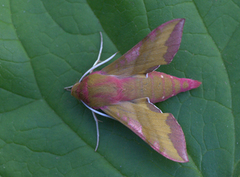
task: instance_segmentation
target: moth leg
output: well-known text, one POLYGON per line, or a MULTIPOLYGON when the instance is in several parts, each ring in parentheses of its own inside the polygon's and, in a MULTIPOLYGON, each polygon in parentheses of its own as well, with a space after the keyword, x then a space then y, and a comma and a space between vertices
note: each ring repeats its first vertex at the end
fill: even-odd
POLYGON ((116 119, 104 113, 98 111, 92 108, 85 103, 81 100, 81 101, 87 108, 93 112, 102 116, 116 120, 116 119))
POLYGON ((70 91, 71 91, 71 90, 73 86, 72 84, 72 86, 64 87, 65 90, 70 91))
MULTIPOLYGON (((95 151, 97 151, 99 144, 99 137, 100 137, 98 124, 98 120, 96 116, 95 112, 91 111, 94 118, 96 124, 97 138, 97 143, 95 149, 95 151)), ((115 120, 117 120, 111 117, 108 117, 114 119, 115 120)))
POLYGON ((98 120, 94 112, 92 110, 92 114, 96 123, 97 139, 97 143, 96 146, 95 151, 97 151, 99 143, 99 133, 98 120))

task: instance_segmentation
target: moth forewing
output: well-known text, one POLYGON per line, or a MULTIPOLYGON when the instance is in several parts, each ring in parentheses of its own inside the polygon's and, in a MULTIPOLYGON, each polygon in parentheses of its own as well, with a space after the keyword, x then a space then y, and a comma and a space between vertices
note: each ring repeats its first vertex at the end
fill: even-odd
POLYGON ((99 54, 97 59, 93 66, 87 71, 75 85, 66 88, 71 90, 71 94, 82 102, 87 108, 91 110, 96 123, 97 133, 97 142, 96 151, 99 143, 99 138, 98 121, 95 113, 110 118, 116 119, 130 129, 140 137, 155 150, 167 158, 174 161, 183 163, 188 161, 185 138, 182 128, 172 114, 163 112, 152 103, 163 101, 179 93, 196 88, 202 83, 198 81, 184 78, 178 78, 164 73, 153 71, 161 65, 170 63, 178 50, 180 46, 185 19, 175 19, 164 24, 156 28, 146 37, 121 57, 101 70, 93 72, 93 70, 112 59, 117 53, 102 62, 100 60, 103 42, 101 33, 101 42, 99 54), (104 113, 97 111, 97 109, 101 109, 104 113))

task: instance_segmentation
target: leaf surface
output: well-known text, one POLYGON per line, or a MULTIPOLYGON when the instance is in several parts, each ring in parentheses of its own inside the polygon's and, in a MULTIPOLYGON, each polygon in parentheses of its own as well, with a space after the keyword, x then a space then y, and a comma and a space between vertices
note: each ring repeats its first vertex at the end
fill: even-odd
POLYGON ((171 1, 107 0, 71 0, 67 1, 59 0, 37 0, 33 1, 23 0, 2 0, 0 4, 0 155, 0 176, 7 176, 112 176, 185 176, 223 177, 228 176, 237 177, 240 173, 240 81, 240 24, 240 2, 236 0, 204 1, 197 0, 193 1, 175 0, 171 1), (162 66, 157 70, 179 77, 185 77, 202 81, 202 85, 197 89, 182 93, 166 101, 156 104, 162 111, 172 113, 182 127, 186 138, 189 163, 181 164, 169 160, 160 155, 133 133, 119 122, 99 116, 100 121, 100 145, 98 151, 94 151, 96 143, 96 134, 95 123, 90 111, 62 88, 74 84, 82 75, 93 64, 97 57, 100 43, 99 31, 103 32, 104 44, 102 60, 119 51, 118 58, 141 40, 152 30, 163 23, 176 18, 186 18, 181 46, 170 65, 162 66))

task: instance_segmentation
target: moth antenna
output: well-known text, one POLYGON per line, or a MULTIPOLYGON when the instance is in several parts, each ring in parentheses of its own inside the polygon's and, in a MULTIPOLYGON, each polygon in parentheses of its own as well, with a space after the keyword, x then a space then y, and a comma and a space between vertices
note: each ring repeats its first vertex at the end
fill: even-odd
POLYGON ((102 116, 116 120, 116 119, 104 113, 98 111, 90 107, 85 103, 81 100, 81 101, 88 109, 97 114, 102 116))
POLYGON ((81 82, 84 77, 93 70, 107 62, 114 58, 115 56, 118 52, 117 52, 105 60, 100 63, 96 64, 98 65, 93 66, 86 72, 84 74, 80 79, 79 82, 81 82))
POLYGON ((94 112, 92 110, 92 114, 96 123, 97 139, 97 143, 95 149, 95 151, 97 151, 99 143, 99 133, 98 120, 94 112))
MULTIPOLYGON (((103 46, 103 39, 101 31, 100 33, 100 40, 101 38, 100 48, 97 60, 95 62, 93 65, 94 66, 98 63, 99 63, 101 57, 103 46)), ((92 72, 92 71, 91 70, 91 72, 92 72)))

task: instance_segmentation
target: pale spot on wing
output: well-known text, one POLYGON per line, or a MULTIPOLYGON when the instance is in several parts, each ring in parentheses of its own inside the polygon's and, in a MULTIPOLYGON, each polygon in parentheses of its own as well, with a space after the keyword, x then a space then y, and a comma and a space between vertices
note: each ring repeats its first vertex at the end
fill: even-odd
POLYGON ((161 74, 161 78, 164 78, 163 74, 162 76, 161 74))
MULTIPOLYGON (((124 122, 127 122, 128 121, 128 118, 126 116, 122 116, 122 119, 124 122)), ((120 115, 118 115, 119 117, 120 115)), ((118 113, 119 114, 119 113, 118 113)))
POLYGON ((129 54, 128 52, 127 54, 126 52, 125 57, 127 61, 127 62, 131 62, 135 60, 136 60, 139 55, 139 52, 141 45, 137 44, 139 46, 135 46, 133 51, 132 49, 129 54))
POLYGON ((156 140, 153 144, 154 148, 159 152, 160 150, 160 146, 158 142, 156 140))
POLYGON ((148 78, 148 73, 146 73, 146 78, 148 78))
POLYGON ((130 117, 128 124, 128 125, 142 136, 143 139, 144 137, 142 130, 142 126, 138 121, 131 118, 130 117))

